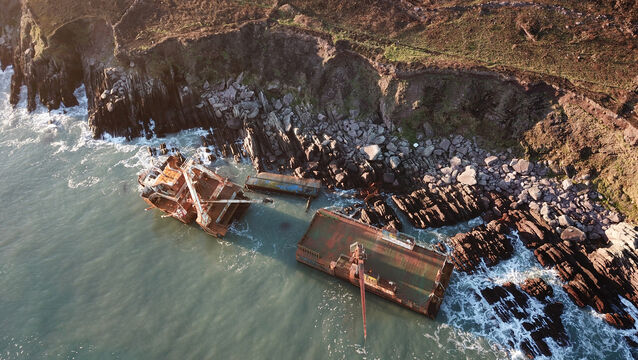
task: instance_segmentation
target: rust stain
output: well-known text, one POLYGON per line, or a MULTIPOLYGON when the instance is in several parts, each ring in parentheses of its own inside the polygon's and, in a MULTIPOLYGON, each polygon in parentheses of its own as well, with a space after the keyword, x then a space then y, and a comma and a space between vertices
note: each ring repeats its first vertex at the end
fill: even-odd
POLYGON ((315 215, 307 231, 298 244, 296 255, 298 261, 351 283, 356 286, 361 286, 360 275, 356 269, 357 263, 353 248, 361 246, 366 255, 364 279, 365 290, 387 299, 432 318, 436 317, 453 269, 453 264, 449 262, 444 254, 416 245, 414 239, 404 234, 390 232, 370 226, 337 213, 321 208, 315 215))
POLYGON ((141 197, 153 208, 157 208, 170 216, 188 224, 195 221, 208 233, 214 236, 223 237, 234 220, 240 218, 250 204, 242 201, 249 199, 243 195, 242 188, 200 164, 196 163, 192 160, 185 161, 181 155, 171 155, 160 167, 153 167, 139 176, 138 181, 143 187, 141 197))

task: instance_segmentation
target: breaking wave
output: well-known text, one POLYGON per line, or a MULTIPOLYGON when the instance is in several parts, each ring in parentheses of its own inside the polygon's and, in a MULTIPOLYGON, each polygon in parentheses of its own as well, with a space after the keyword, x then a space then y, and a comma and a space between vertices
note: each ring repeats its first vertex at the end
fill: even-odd
MULTIPOLYGON (((590 358, 623 359, 632 357, 631 351, 623 337, 632 336, 635 330, 619 330, 609 325, 591 308, 580 309, 571 300, 562 287, 562 283, 555 271, 542 268, 533 255, 523 244, 514 232, 510 237, 514 246, 514 253, 512 258, 489 268, 484 265, 473 274, 455 272, 441 308, 441 314, 448 323, 456 328, 465 329, 476 335, 485 337, 508 353, 508 357, 515 359, 522 359, 526 357, 519 351, 521 343, 526 340, 534 343, 520 321, 514 319, 509 322, 504 322, 499 319, 492 306, 480 296, 480 290, 509 282, 519 284, 529 277, 540 277, 552 287, 554 292, 554 300, 563 303, 565 307, 561 318, 569 337, 569 344, 565 347, 559 346, 550 339, 546 340, 555 358, 568 359, 580 359, 584 356, 590 358)), ((543 315, 543 306, 536 298, 530 297, 528 311, 532 317, 543 315)), ((635 308, 626 300, 626 304, 635 315, 635 308)))

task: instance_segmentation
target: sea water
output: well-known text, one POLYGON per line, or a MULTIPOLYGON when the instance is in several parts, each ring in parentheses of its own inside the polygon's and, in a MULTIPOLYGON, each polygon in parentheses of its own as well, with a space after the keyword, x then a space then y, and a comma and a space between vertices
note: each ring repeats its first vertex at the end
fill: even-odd
MULTIPOLYGON (((453 359, 490 359, 523 358, 517 347, 527 336, 520 322, 503 323, 485 301, 476 297, 481 288, 510 281, 519 282, 530 276, 541 276, 553 286, 557 299, 566 305, 563 317, 571 345, 562 348, 548 341, 556 357, 625 359, 632 356, 622 336, 632 334, 611 328, 591 308, 579 309, 567 298, 554 271, 542 269, 513 233, 514 258, 472 275, 455 273, 436 321, 369 294, 367 300, 368 339, 364 342, 358 288, 296 262, 295 247, 317 208, 345 206, 354 202, 345 192, 325 193, 305 213, 305 200, 278 195, 273 204, 254 204, 223 240, 209 236, 200 229, 162 216, 157 210, 144 211, 146 205, 138 196, 137 174, 152 163, 145 146, 158 146, 162 141, 188 155, 200 154, 199 137, 203 130, 191 130, 160 139, 126 141, 118 138, 93 140, 87 125, 87 106, 82 87, 76 93, 81 105, 49 112, 42 106, 28 114, 24 100, 14 108, 8 103, 11 70, 0 72, 0 303, 0 359, 453 359)), ((406 229, 423 244, 433 244, 481 222, 475 221, 431 231, 406 229)), ((253 171, 250 164, 221 159, 207 165, 240 184, 253 171)), ((532 313, 539 313, 542 305, 531 300, 532 313)))

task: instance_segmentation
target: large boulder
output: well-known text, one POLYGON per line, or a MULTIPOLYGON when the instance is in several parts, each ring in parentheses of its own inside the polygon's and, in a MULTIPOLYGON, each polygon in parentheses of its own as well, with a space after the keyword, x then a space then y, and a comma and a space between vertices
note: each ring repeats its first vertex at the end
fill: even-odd
POLYGON ((381 153, 382 152, 380 146, 376 144, 371 144, 373 145, 368 145, 364 147, 363 146, 363 151, 365 154, 367 158, 367 160, 372 161, 377 159, 381 153))
POLYGON ((530 172, 533 168, 533 164, 527 160, 523 159, 519 159, 516 163, 512 165, 512 167, 517 173, 522 174, 526 174, 530 172))
POLYGON ((561 239, 563 240, 575 242, 582 242, 586 240, 586 235, 584 232, 577 228, 572 226, 570 226, 563 230, 561 234, 561 239))
POLYGON ((476 170, 470 166, 467 166, 464 172, 463 172, 457 176, 457 181, 465 185, 473 185, 477 184, 476 174, 476 170))

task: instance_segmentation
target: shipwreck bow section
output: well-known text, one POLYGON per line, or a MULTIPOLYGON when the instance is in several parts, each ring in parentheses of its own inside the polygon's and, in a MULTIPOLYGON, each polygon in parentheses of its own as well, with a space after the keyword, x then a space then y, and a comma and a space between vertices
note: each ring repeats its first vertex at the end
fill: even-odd
POLYGON ((240 218, 249 206, 250 200, 244 196, 240 186, 217 174, 190 159, 186 161, 180 156, 171 155, 158 167, 154 167, 146 171, 139 176, 138 181, 142 188, 141 197, 153 208, 157 208, 172 217, 186 223, 191 223, 194 219, 202 229, 213 236, 222 237, 227 233, 228 229, 234 221, 240 218))
POLYGON ((359 286, 359 273, 352 268, 357 266, 352 260, 352 244, 362 244, 367 255, 364 281, 366 290, 424 315, 435 318, 442 302, 444 293, 448 285, 454 265, 441 253, 416 245, 414 239, 406 235, 379 229, 326 209, 320 209, 315 215, 308 230, 298 244, 296 255, 297 261, 359 286))

